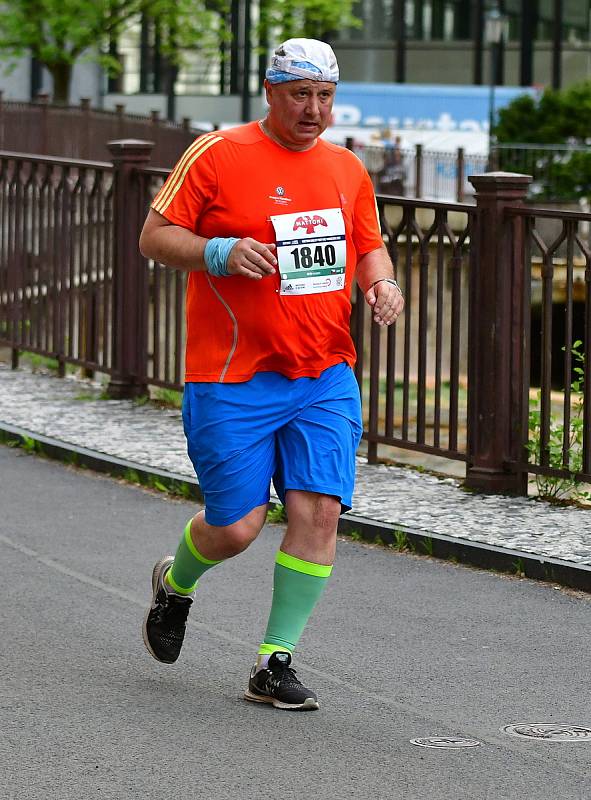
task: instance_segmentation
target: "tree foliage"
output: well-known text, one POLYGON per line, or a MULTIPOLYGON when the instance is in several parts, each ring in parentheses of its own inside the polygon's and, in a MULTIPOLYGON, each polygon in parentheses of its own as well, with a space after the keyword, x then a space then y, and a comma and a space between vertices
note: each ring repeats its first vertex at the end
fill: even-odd
MULTIPOLYGON (((199 49, 208 52, 219 50, 220 43, 229 39, 228 21, 230 12, 230 0, 0 0, 0 54, 11 64, 29 53, 51 72, 54 84, 54 102, 67 103, 73 65, 82 58, 99 62, 111 75, 121 69, 120 63, 109 53, 109 41, 115 39, 143 15, 154 20, 158 28, 161 52, 173 63, 183 63, 183 51, 199 49)), ((331 31, 358 24, 352 13, 353 0, 261 0, 258 33, 262 41, 281 40, 290 36, 307 36, 322 38, 331 31)))
POLYGON ((499 167, 505 170, 533 174, 534 179, 533 190, 538 199, 574 202, 582 197, 591 198, 591 154, 583 150, 591 141, 591 81, 585 81, 561 90, 546 89, 537 99, 524 94, 499 111, 499 121, 494 130, 496 140, 502 144, 517 144, 540 145, 539 150, 521 153, 516 149, 499 149, 499 167), (564 146, 551 148, 547 145, 564 146))
POLYGON ((206 48, 217 48, 223 33, 223 15, 226 11, 226 0, 128 0, 6 0, 0 3, 0 51, 10 63, 29 53, 50 71, 54 82, 54 98, 56 102, 67 103, 73 65, 82 58, 98 62, 112 75, 122 69, 118 60, 109 54, 109 41, 115 39, 143 14, 157 22, 161 39, 161 51, 174 62, 183 48, 199 46, 206 48))
POLYGON ((88 51, 93 51, 96 59, 102 62, 106 68, 115 69, 114 61, 101 51, 101 45, 111 36, 116 36, 141 9, 140 0, 54 0, 8 0, 0 4, 0 50, 10 62, 30 53, 52 73, 58 101, 67 101, 62 92, 68 89, 72 66, 88 51))
POLYGON ((305 37, 321 39, 327 38, 332 32, 362 25, 360 20, 354 16, 353 11, 354 0, 265 0, 261 2, 260 25, 266 32, 274 31, 274 38, 280 41, 293 37, 305 37))
POLYGON ((525 95, 520 96, 507 106, 499 111, 499 121, 493 130, 498 142, 554 144, 565 143, 584 143, 591 135, 591 81, 585 81, 562 90, 546 89, 538 99, 525 95))

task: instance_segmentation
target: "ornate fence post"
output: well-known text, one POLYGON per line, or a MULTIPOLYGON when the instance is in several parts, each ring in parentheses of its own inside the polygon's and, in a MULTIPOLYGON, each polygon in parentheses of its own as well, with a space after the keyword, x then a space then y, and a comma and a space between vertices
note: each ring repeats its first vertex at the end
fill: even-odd
POLYGON ((474 253, 470 268, 468 385, 468 459, 465 484, 469 488, 488 494, 527 494, 527 474, 516 470, 512 464, 521 459, 524 392, 524 350, 523 295, 524 268, 523 259, 523 226, 520 219, 510 220, 505 214, 506 205, 522 205, 532 176, 497 172, 468 178, 476 190, 477 216, 474 253))
POLYGON ((140 362, 146 353, 146 310, 141 306, 145 302, 144 283, 144 263, 138 248, 138 241, 143 221, 144 209, 141 194, 142 183, 136 170, 149 162, 154 143, 140 140, 125 139, 108 142, 107 146, 112 155, 114 170, 113 203, 113 229, 114 233, 113 278, 112 374, 106 391, 113 398, 129 398, 145 394, 147 389, 142 377, 146 375, 146 366, 140 362))

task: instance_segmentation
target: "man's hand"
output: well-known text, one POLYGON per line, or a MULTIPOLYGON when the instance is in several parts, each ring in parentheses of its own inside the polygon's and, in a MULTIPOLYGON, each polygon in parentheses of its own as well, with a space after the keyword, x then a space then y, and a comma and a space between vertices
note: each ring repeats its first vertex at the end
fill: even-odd
POLYGON ((381 326, 388 326, 394 323, 402 312, 404 308, 404 300, 400 291, 395 285, 385 280, 381 280, 368 289, 365 295, 366 302, 372 308, 375 322, 381 326))
POLYGON ((227 262, 227 270, 230 275, 241 275, 256 280, 276 273, 277 260, 274 254, 276 250, 276 244, 264 244, 248 237, 238 241, 231 250, 227 262))

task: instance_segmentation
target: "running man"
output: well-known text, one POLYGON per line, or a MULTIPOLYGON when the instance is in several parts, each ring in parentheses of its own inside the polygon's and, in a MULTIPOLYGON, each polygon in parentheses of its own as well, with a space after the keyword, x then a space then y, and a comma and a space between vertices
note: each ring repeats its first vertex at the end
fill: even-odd
POLYGON ((152 577, 153 600, 144 620, 143 639, 152 656, 163 663, 175 663, 182 646, 187 618, 201 575, 249 547, 265 524, 271 480, 288 513, 287 529, 276 558, 271 613, 244 698, 291 710, 318 709, 317 694, 302 685, 291 666, 292 653, 332 571, 339 514, 351 508, 355 474, 355 455, 362 431, 359 390, 354 375, 355 349, 349 332, 351 287, 355 276, 379 325, 392 325, 403 310, 404 302, 380 233, 371 181, 361 162, 349 151, 318 138, 329 124, 339 72, 331 46, 312 39, 289 39, 275 51, 264 85, 269 108, 266 119, 199 137, 180 160, 152 204, 140 238, 143 256, 189 272, 186 303, 187 333, 183 421, 189 451, 205 500, 205 509, 188 522, 175 555, 163 557, 155 566, 152 577))

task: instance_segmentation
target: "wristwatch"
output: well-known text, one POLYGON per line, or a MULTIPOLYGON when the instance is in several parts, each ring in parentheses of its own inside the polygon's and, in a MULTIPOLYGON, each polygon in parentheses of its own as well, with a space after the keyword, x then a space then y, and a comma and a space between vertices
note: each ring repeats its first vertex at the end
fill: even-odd
POLYGON ((389 278, 382 278, 377 280, 372 284, 371 288, 372 288, 378 283, 384 281, 389 283, 393 285, 398 291, 401 295, 403 294, 401 289, 399 285, 395 279, 389 278))

